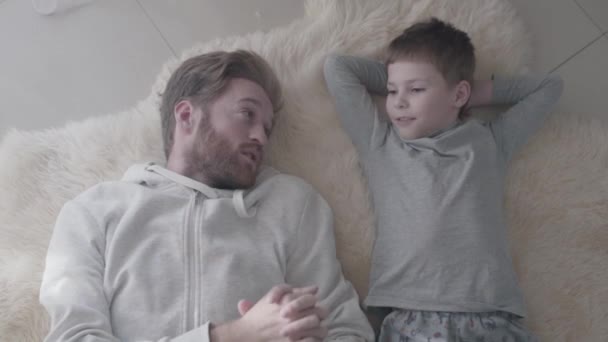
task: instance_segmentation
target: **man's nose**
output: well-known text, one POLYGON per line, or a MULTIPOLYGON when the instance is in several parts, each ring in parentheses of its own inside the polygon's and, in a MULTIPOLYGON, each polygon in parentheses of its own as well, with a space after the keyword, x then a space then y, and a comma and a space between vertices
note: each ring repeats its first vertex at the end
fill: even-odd
POLYGON ((250 134, 250 138, 253 140, 257 141, 261 146, 265 146, 268 140, 268 137, 265 130, 263 126, 257 126, 253 127, 250 134))

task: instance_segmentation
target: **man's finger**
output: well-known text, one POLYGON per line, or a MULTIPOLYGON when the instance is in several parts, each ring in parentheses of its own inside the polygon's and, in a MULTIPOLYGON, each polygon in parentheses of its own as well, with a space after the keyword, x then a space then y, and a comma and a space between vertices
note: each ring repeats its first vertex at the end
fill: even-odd
POLYGON ((239 301, 237 306, 238 308, 239 314, 242 316, 246 314, 254 305, 254 303, 250 301, 246 300, 242 300, 240 301, 239 301))
POLYGON ((318 286, 306 286, 308 287, 294 288, 293 287, 292 292, 297 295, 312 294, 314 295, 317 294, 319 289, 318 286))
POLYGON ((323 341, 327 336, 328 332, 328 328, 324 327, 319 327, 319 328, 307 330, 299 332, 287 337, 291 341, 296 341, 300 342, 305 341, 323 341))
POLYGON ((294 314, 287 314, 286 316, 282 316, 282 317, 293 321, 298 320, 310 315, 316 315, 321 321, 325 320, 328 316, 329 314, 328 310, 323 307, 319 306, 314 306, 316 307, 311 308, 298 312, 294 314))
POLYGON ((291 302, 300 296, 301 295, 296 295, 292 292, 288 292, 290 293, 287 293, 282 297, 278 303, 282 306, 287 304, 291 302))
POLYGON ((292 291, 292 287, 286 284, 283 284, 275 286, 268 292, 267 297, 270 303, 274 303, 276 304, 280 303, 282 298, 288 293, 292 291))
POLYGON ((311 331, 317 329, 321 327, 319 318, 315 315, 311 315, 306 317, 288 324, 283 328, 282 328, 280 332, 282 336, 292 338, 299 339, 304 331, 311 331))
POLYGON ((316 296, 307 294, 294 299, 286 304, 282 307, 280 312, 280 316, 286 318, 294 317, 300 312, 305 310, 314 308, 317 302, 316 296))
POLYGON ((292 290, 288 293, 284 295, 281 299, 279 303, 282 305, 286 304, 292 301, 301 296, 308 295, 316 295, 318 292, 318 286, 307 286, 309 287, 296 288, 292 288, 292 290))
POLYGON ((322 306, 316 306, 315 309, 317 316, 322 320, 326 320, 329 315, 329 311, 326 307, 322 306))

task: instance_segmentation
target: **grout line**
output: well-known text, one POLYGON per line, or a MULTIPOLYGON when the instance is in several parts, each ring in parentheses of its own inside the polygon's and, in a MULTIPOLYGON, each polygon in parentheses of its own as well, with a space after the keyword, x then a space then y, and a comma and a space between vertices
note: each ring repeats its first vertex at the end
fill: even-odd
POLYGON ((145 8, 141 3, 140 0, 136 0, 137 3, 140 7, 150 22, 159 34, 175 58, 177 55, 174 49, 168 41, 162 32, 156 24, 145 8))
POLYGON ((602 28, 591 16, 579 2, 579 0, 573 0, 573 1, 579 8, 583 13, 600 32, 604 32, 602 28))
POLYGON ((595 43, 599 40, 604 37, 604 35, 600 35, 587 44, 569 57, 564 61, 557 66, 552 69, 549 73, 551 73, 555 71, 568 62, 578 55, 587 48, 595 43))

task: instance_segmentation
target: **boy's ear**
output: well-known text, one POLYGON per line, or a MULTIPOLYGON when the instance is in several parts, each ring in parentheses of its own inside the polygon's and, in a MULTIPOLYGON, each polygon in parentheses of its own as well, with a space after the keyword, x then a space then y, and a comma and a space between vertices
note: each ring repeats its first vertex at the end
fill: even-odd
POLYGON ((455 92, 454 95, 454 105, 459 108, 461 108, 465 106, 468 102, 471 94, 471 86, 469 82, 465 80, 461 80, 456 86, 455 92))

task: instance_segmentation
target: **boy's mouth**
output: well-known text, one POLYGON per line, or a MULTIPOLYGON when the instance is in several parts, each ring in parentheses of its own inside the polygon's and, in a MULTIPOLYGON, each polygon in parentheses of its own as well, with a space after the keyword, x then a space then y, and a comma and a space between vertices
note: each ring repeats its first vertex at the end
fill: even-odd
POLYGON ((405 117, 399 117, 395 119, 395 123, 400 126, 405 126, 410 124, 417 119, 414 117, 407 117, 403 116, 405 117))

